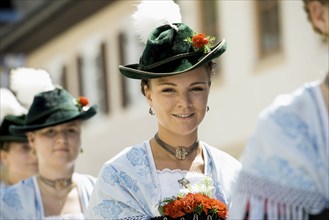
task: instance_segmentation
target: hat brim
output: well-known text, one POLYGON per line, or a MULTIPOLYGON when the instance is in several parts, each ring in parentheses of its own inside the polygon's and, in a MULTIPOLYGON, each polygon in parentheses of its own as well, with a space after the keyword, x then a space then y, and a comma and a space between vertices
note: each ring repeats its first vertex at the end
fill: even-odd
POLYGON ((9 129, 12 134, 17 135, 21 135, 27 132, 41 129, 47 127, 53 126, 71 121, 79 119, 82 120, 86 120, 92 117, 97 113, 96 108, 96 106, 91 106, 88 110, 81 112, 75 116, 54 122, 50 123, 46 123, 37 125, 29 125, 19 126, 11 125, 9 129))
MULTIPOLYGON (((185 69, 181 71, 167 72, 154 72, 150 71, 142 70, 139 69, 139 64, 133 64, 122 66, 121 64, 119 67, 120 73, 129 78, 138 79, 147 79, 158 78, 168 76, 175 75, 187 72, 192 70, 198 67, 203 64, 208 62, 218 57, 226 51, 227 45, 225 38, 213 47, 209 53, 199 56, 201 55, 199 54, 201 53, 195 53, 193 55, 201 57, 197 60, 197 62, 192 65, 188 68, 185 69)), ((191 55, 191 54, 186 54, 187 55, 182 54, 184 55, 177 55, 168 60, 168 63, 173 61, 176 60, 191 57, 191 55)), ((159 66, 163 65, 167 63, 161 62, 159 62, 159 66)), ((157 65, 153 65, 154 68, 157 65)))
POLYGON ((1 136, 0 138, 0 141, 1 143, 6 142, 27 142, 28 140, 26 136, 18 136, 9 135, 5 136, 1 136))

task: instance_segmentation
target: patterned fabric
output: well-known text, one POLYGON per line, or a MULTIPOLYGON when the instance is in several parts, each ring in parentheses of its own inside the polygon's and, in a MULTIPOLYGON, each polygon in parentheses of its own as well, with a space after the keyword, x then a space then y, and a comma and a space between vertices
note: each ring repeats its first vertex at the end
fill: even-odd
POLYGON ((242 169, 237 182, 232 209, 230 215, 231 219, 243 219, 248 201, 250 206, 249 219, 263 219, 266 213, 268 218, 301 219, 307 219, 309 214, 316 214, 329 207, 329 167, 328 112, 323 99, 318 82, 307 83, 291 94, 279 96, 274 103, 261 113, 257 128, 247 144, 242 159, 242 169))
MULTIPOLYGON (((149 141, 142 142, 144 143, 127 148, 109 161, 103 166, 96 183, 87 213, 88 219, 109 219, 113 220, 134 219, 138 220, 149 219, 160 215, 157 205, 160 200, 164 199, 161 190, 161 185, 167 183, 159 181, 150 146, 149 141)), ((240 167, 240 163, 232 157, 225 153, 202 142, 200 142, 203 147, 204 157, 206 157, 206 175, 210 175, 214 182, 215 193, 215 197, 230 205, 230 191, 232 183, 235 181, 236 174, 240 167)))
MULTIPOLYGON (((1 199, 0 204, 1 210, 0 215, 0 219, 8 220, 11 219, 29 220, 34 219, 44 219, 44 213, 41 195, 37 181, 35 176, 28 179, 24 180, 19 183, 5 188, 1 188, 1 199)), ((84 175, 75 173, 73 176, 73 180, 77 183, 77 186, 79 193, 83 212, 85 213, 87 208, 95 181, 95 178, 88 175, 84 175)))

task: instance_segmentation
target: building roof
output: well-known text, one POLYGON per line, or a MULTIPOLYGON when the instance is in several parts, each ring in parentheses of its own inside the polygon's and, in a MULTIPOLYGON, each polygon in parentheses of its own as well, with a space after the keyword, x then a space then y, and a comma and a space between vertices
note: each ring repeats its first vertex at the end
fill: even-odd
POLYGON ((12 53, 22 53, 26 54, 32 51, 51 40, 55 37, 92 15, 106 6, 114 2, 116 0, 98 0, 94 1, 86 0, 62 0, 60 1, 46 1, 27 14, 24 18, 19 20, 16 22, 2 28, 0 35, 0 48, 1 54, 12 53))

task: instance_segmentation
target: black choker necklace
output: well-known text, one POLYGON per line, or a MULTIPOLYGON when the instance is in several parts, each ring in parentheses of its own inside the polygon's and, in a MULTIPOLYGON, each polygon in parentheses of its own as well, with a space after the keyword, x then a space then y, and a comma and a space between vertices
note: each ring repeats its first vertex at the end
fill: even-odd
POLYGON ((156 133, 154 137, 156 142, 164 149, 171 154, 177 158, 177 159, 182 160, 186 159, 186 157, 190 155, 199 145, 199 141, 198 140, 190 146, 186 148, 181 146, 179 146, 176 148, 173 147, 164 142, 158 137, 158 133, 156 133))
POLYGON ((49 186, 55 188, 57 190, 65 189, 66 188, 72 185, 72 178, 65 179, 64 177, 64 179, 60 179, 52 180, 46 178, 40 175, 39 174, 39 179, 44 183, 49 186))

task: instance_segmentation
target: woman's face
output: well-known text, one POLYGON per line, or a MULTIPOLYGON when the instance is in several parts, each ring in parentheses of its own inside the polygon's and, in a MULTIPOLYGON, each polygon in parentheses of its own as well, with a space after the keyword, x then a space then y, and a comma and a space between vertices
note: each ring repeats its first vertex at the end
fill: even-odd
POLYGON ((69 165, 73 165, 79 154, 81 141, 80 137, 81 131, 81 125, 79 120, 75 120, 77 121, 73 121, 45 128, 35 131, 28 133, 28 137, 31 145, 36 151, 40 166, 41 167, 45 165, 51 164, 55 166, 69 165))
POLYGON ((151 108, 153 108, 157 118, 159 131, 162 130, 180 135, 185 135, 196 131, 198 126, 204 118, 206 110, 210 86, 210 79, 207 73, 206 68, 202 66, 191 71, 178 75, 154 79, 150 80, 149 87, 145 86, 145 94, 151 108))
POLYGON ((37 158, 35 154, 32 150, 28 142, 9 142, 8 151, 1 151, 1 160, 7 170, 8 174, 8 180, 10 184, 14 184, 23 179, 25 179, 37 173, 38 169, 37 158))

